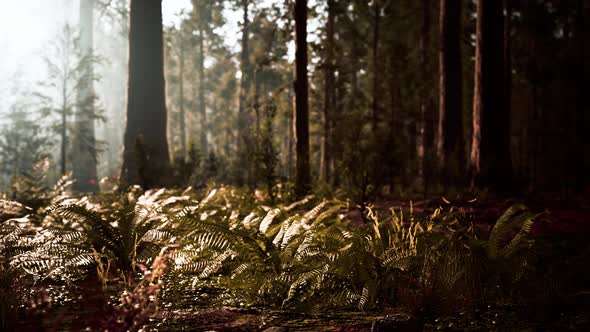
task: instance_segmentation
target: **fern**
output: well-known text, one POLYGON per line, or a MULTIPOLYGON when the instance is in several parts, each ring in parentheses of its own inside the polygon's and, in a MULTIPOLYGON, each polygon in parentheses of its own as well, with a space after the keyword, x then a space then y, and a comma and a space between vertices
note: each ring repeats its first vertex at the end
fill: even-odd
POLYGON ((88 240, 92 249, 104 255, 116 265, 122 272, 127 273, 133 271, 136 262, 147 264, 157 255, 161 248, 173 238, 173 231, 164 229, 162 225, 158 226, 158 220, 164 220, 163 210, 170 205, 187 198, 181 197, 171 197, 164 199, 159 199, 164 191, 148 192, 136 198, 137 189, 132 188, 122 200, 112 203, 113 210, 96 208, 85 199, 78 200, 72 204, 64 204, 53 206, 52 210, 59 216, 66 219, 75 220, 81 225, 81 231, 88 240))

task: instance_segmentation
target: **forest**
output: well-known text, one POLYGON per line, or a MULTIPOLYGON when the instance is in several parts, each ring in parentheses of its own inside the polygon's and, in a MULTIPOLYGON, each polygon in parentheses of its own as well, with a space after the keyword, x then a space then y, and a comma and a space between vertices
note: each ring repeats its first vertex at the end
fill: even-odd
POLYGON ((482 331, 590 331, 590 191, 590 99, 587 42, 590 1, 578 0, 129 0, 22 0, 5 5, 0 17, 0 141, 0 331, 482 331))

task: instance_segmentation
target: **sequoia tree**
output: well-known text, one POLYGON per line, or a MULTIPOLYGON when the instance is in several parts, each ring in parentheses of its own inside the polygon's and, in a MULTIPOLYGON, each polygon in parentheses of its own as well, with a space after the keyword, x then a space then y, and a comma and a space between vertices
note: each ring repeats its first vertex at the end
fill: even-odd
POLYGON ((503 5, 502 1, 488 0, 477 0, 477 13, 474 90, 473 109, 473 129, 472 146, 470 158, 470 170, 472 174, 472 181, 479 186, 488 187, 495 190, 504 191, 510 183, 511 171, 510 136, 510 114, 505 86, 506 74, 504 48, 504 32, 503 5))
POLYGON ((296 169, 295 190, 298 197, 304 196, 311 189, 311 182, 309 154, 309 121, 308 98, 308 88, 307 65, 308 61, 307 46, 307 0, 296 0, 294 9, 295 25, 295 40, 296 44, 295 57, 295 77, 294 86, 295 90, 294 111, 294 133, 296 165, 296 169))
POLYGON ((121 172, 122 179, 129 184, 139 184, 147 188, 166 184, 165 176, 169 168, 170 160, 166 133, 167 123, 167 113, 165 101, 165 87, 163 67, 162 9, 160 0, 131 0, 130 7, 129 34, 129 71, 127 101, 127 117, 124 142, 123 162, 121 172))
POLYGON ((463 174, 466 166, 465 148, 463 132, 463 118, 462 97, 463 93, 462 80, 461 35, 461 2, 454 0, 440 0, 440 38, 439 61, 439 115, 437 148, 439 159, 442 165, 443 184, 447 185, 452 183, 456 183, 463 174))

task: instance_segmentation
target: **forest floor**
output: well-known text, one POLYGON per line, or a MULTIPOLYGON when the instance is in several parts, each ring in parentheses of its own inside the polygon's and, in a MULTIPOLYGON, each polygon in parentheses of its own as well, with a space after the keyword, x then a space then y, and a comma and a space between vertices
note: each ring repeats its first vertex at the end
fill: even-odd
MULTIPOLYGON (((298 313, 224 307, 210 307, 196 310, 162 310, 156 319, 157 330, 166 331, 289 331, 371 331, 372 323, 379 318, 404 311, 399 308, 392 308, 375 311, 354 311, 307 313, 298 313)), ((451 200, 438 196, 417 199, 383 198, 377 200, 370 206, 381 215, 388 215, 391 208, 409 214, 411 210, 417 216, 427 216, 440 206, 451 205, 455 208, 463 209, 476 223, 476 233, 483 238, 487 238, 496 221, 509 207, 517 203, 522 203, 535 212, 545 212, 545 218, 551 222, 537 224, 532 233, 536 235, 545 235, 576 239, 587 238, 590 233, 590 195, 580 196, 568 196, 542 193, 519 199, 477 199, 451 200)), ((535 308, 510 303, 480 304, 462 311, 429 318, 424 321, 423 331, 453 330, 458 331, 478 331, 482 330, 497 331, 515 330, 522 331, 551 330, 558 331, 567 330, 578 331, 590 329, 590 293, 580 291, 573 307, 555 307, 550 304, 535 308)), ((350 211, 347 217, 352 223, 364 224, 360 209, 350 211)))
MULTIPOLYGON (((157 314, 149 320, 148 330, 169 331, 370 331, 374 321, 385 316, 405 311, 400 308, 387 308, 376 311, 346 311, 299 313, 288 311, 237 308, 215 304, 207 301, 208 295, 206 291, 198 294, 190 293, 182 295, 183 300, 161 308, 157 314)), ((584 243, 590 234, 590 197, 582 196, 565 198, 547 194, 541 194, 521 199, 506 199, 450 200, 439 196, 413 200, 396 198, 381 198, 371 206, 380 216, 386 216, 391 208, 408 215, 411 209, 416 216, 427 216, 440 206, 451 205, 455 208, 464 210, 476 223, 476 234, 486 239, 494 224, 506 209, 517 203, 522 203, 535 212, 544 212, 550 223, 541 223, 532 230, 533 235, 551 236, 584 243)), ((534 307, 516 304, 508 299, 505 303, 483 301, 466 307, 461 311, 428 316, 423 318, 423 331, 450 330, 493 330, 497 331, 514 330, 525 331, 548 330, 590 330, 590 291, 580 290, 574 297, 569 307, 555 307, 550 302, 534 307)), ((60 310, 63 314, 51 317, 54 319, 73 319, 86 321, 97 317, 100 313, 101 297, 94 299, 92 294, 82 292, 69 295, 79 298, 60 310)), ((360 226, 364 222, 358 209, 350 211, 347 219, 360 226)), ((89 285, 87 289, 96 289, 98 285, 89 285)), ((64 291, 64 297, 69 290, 54 290, 58 293, 64 291)), ((91 283, 98 283, 97 279, 92 278, 91 283)))

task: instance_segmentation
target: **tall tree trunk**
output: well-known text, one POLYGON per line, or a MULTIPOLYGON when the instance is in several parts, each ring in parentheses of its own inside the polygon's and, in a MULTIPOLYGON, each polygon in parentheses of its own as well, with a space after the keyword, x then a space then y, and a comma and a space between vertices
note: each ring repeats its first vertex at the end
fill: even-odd
POLYGON ((62 176, 66 174, 67 156, 68 139, 67 134, 67 80, 63 80, 62 93, 62 98, 61 121, 61 148, 60 153, 61 157, 60 164, 61 162, 60 172, 62 176))
POLYGON ((431 1, 427 0, 422 0, 422 11, 421 44, 421 73, 423 85, 421 91, 421 100, 422 128, 422 170, 423 186, 424 196, 428 193, 434 168, 434 164, 435 123, 432 98, 430 91, 432 87, 431 82, 432 78, 429 69, 429 58, 428 54, 430 43, 431 11, 431 1))
POLYGON ((511 111, 512 89, 512 71, 511 48, 511 38, 512 22, 511 18, 512 14, 512 8, 510 0, 504 0, 504 9, 505 13, 504 22, 504 64, 505 96, 505 108, 510 115, 511 111))
MULTIPOLYGON (((294 138, 295 134, 294 129, 294 116, 288 116, 288 126, 289 134, 287 148, 287 174, 289 181, 293 181, 294 148, 294 138)), ((289 91, 289 100, 293 100, 294 98, 291 91, 289 91)))
POLYGON ((186 119, 184 97, 184 62, 185 60, 184 47, 181 42, 179 46, 180 47, 179 54, 179 120, 181 147, 181 156, 182 161, 186 161, 187 151, 187 147, 186 143, 187 139, 186 134, 186 119))
POLYGON ((161 0, 131 0, 130 7, 129 36, 129 73, 127 99, 127 115, 124 142, 124 150, 121 177, 128 184, 139 184, 147 188, 168 184, 166 177, 169 173, 170 159, 166 132, 167 124, 167 114, 165 100, 165 87, 163 63, 162 13, 161 0))
POLYGON ((205 90, 206 80, 204 68, 204 60, 205 56, 204 49, 204 31, 201 22, 199 29, 199 62, 198 66, 199 84, 198 96, 199 102, 199 111, 201 122, 201 130, 200 134, 201 152, 206 159, 208 155, 208 141, 207 143, 208 136, 207 129, 208 131, 207 117, 205 97, 205 90))
POLYGON ((441 163, 443 185, 460 184, 464 181, 466 158, 463 128, 463 113, 462 100, 463 96, 462 73, 461 42, 461 26, 462 14, 461 1, 451 0, 440 0, 440 37, 439 62, 439 109, 437 151, 441 163))
POLYGON ((504 192, 509 189, 511 174, 510 131, 510 113, 506 106, 504 51, 504 44, 503 9, 502 2, 493 0, 478 0, 477 7, 477 20, 475 66, 475 86, 473 106, 473 133, 470 165, 474 183, 480 186, 488 187, 500 192, 504 192))
POLYGON ((82 192, 97 192, 99 189, 98 185, 96 144, 94 120, 95 108, 94 110, 95 101, 93 63, 93 12, 94 0, 81 0, 79 11, 80 47, 84 62, 81 75, 81 81, 77 93, 77 102, 75 122, 76 126, 76 133, 73 145, 74 154, 72 160, 74 181, 73 189, 82 192))
POLYGON ((294 9, 295 25, 295 40, 296 44, 295 63, 295 79, 294 83, 295 93, 294 107, 295 147, 296 168, 295 191, 297 196, 301 197, 307 194, 311 188, 311 182, 309 154, 309 125, 308 102, 308 88, 307 65, 308 61, 307 48, 307 0, 296 0, 294 9))
POLYGON ((328 183, 331 181, 331 173, 332 153, 331 149, 332 131, 332 117, 335 101, 335 74, 334 51, 334 22, 335 0, 327 0, 327 12, 328 16, 326 26, 326 54, 324 72, 324 106, 323 111, 324 123, 322 145, 322 155, 320 165, 320 178, 328 183))
MULTIPOLYGON (((239 94, 238 107, 237 144, 236 142, 237 154, 238 156, 242 156, 245 152, 241 150, 247 147, 243 146, 247 139, 248 131, 248 118, 246 112, 246 106, 250 84, 249 39, 249 13, 248 8, 250 0, 242 0, 243 14, 241 49, 241 62, 240 67, 241 73, 239 94)), ((242 185, 244 180, 243 164, 244 158, 238 158, 236 165, 237 184, 242 185)))
POLYGON ((395 188, 398 176, 402 175, 405 179, 405 158, 396 158, 397 149, 399 146, 399 139, 402 131, 399 116, 399 112, 395 111, 402 108, 402 101, 399 95, 399 82, 396 70, 396 63, 397 55, 390 54, 389 58, 390 62, 390 70, 388 83, 389 97, 389 129, 388 141, 393 153, 390 154, 388 167, 391 171, 392 169, 390 182, 391 188, 395 188), (402 170, 402 172, 396 172, 393 170, 402 170))
POLYGON ((374 4, 373 38, 372 45, 373 59, 373 79, 372 86, 373 90, 372 101, 371 126, 372 130, 375 137, 377 137, 378 117, 379 101, 380 95, 379 82, 380 78, 379 71, 379 52, 380 30, 381 11, 380 0, 373 0, 374 4))
POLYGON ((588 133, 585 129, 587 121, 586 115, 587 107, 585 100, 585 80, 586 71, 585 64, 585 49, 584 16, 585 12, 584 7, 584 0, 577 0, 576 7, 576 17, 575 40, 577 48, 577 52, 575 80, 576 98, 574 120, 574 128, 573 135, 575 138, 574 146, 575 152, 572 156, 572 160, 571 164, 574 169, 573 189, 579 192, 585 189, 588 184, 588 177, 585 170, 587 165, 588 158, 587 153, 587 141, 588 133), (578 161, 575 159, 582 159, 578 161))

